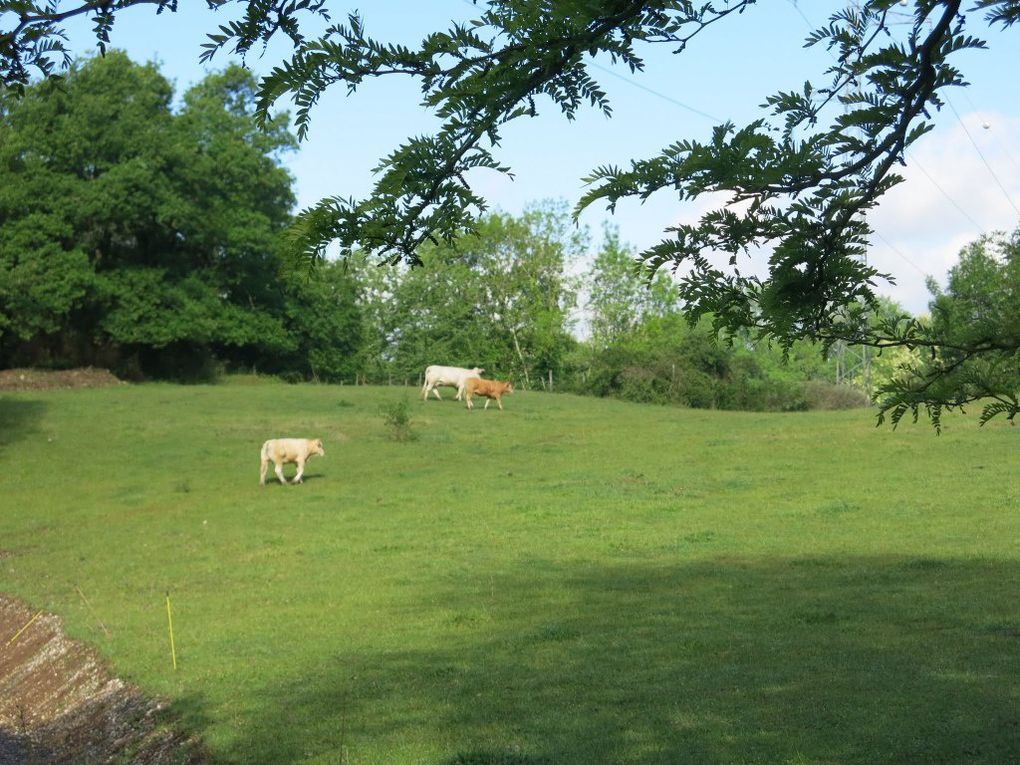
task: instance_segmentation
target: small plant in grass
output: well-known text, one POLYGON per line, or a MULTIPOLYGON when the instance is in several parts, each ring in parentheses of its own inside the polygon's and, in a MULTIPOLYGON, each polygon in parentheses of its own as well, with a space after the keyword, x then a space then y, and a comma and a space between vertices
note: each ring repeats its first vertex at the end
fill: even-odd
POLYGON ((405 397, 382 408, 382 413, 389 432, 389 439, 400 442, 415 441, 419 435, 413 431, 409 400, 405 397))

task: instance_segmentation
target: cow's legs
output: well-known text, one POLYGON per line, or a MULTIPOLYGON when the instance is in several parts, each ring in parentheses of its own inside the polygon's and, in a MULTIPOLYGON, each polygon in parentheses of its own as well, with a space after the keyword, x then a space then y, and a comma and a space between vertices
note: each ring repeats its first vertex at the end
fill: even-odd
POLYGON ((298 484, 302 483, 302 478, 305 462, 303 459, 299 459, 296 464, 297 464, 297 472, 292 482, 294 484, 298 484))
POLYGON ((276 462, 275 465, 275 472, 279 480, 283 485, 287 485, 287 482, 285 478, 283 473, 282 462, 276 462))
POLYGON ((442 400, 441 396, 438 389, 438 384, 431 389, 431 391, 435 396, 438 400, 442 400))
POLYGON ((265 485, 265 481, 268 468, 269 460, 265 458, 262 458, 260 466, 260 485, 265 485))

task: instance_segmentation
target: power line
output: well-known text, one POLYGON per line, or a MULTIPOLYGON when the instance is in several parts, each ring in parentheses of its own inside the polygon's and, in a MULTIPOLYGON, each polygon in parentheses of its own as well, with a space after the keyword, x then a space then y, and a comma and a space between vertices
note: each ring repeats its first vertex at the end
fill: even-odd
POLYGON ((1002 191, 1007 201, 1017 214, 1020 217, 1020 208, 1014 203, 1007 190, 987 160, 954 106, 947 96, 945 101, 953 112, 971 143, 984 164, 996 183, 1002 191))
POLYGON ((980 234, 984 232, 984 228, 978 223, 945 191, 932 175, 927 172, 924 168, 913 156, 907 154, 910 163, 917 167, 956 209, 969 221, 973 224, 980 234))
MULTIPOLYGON (((949 202, 969 221, 975 226, 979 233, 984 233, 984 228, 973 219, 948 193, 920 163, 915 157, 910 156, 910 163, 919 169, 949 202)), ((810 21, 801 9, 795 0, 789 0, 795 9, 811 30, 814 28, 810 21)))
POLYGON ((791 4, 808 26, 809 30, 813 31, 814 27, 808 18, 801 9, 796 1, 797 0, 789 0, 791 4))
POLYGON ((684 109, 712 121, 717 124, 722 123, 722 119, 684 103, 667 95, 646 86, 632 79, 618 73, 608 68, 590 61, 589 65, 619 79, 637 88, 684 109))
MULTIPOLYGON (((648 87, 634 80, 592 61, 589 65, 623 81, 632 86, 655 96, 686 110, 709 120, 716 124, 723 123, 722 119, 684 103, 670 96, 648 87)), ((473 8, 476 8, 475 4, 469 0, 462 1, 473 8)))
POLYGON ((924 271, 915 263, 887 240, 881 233, 874 231, 874 235, 884 243, 889 249, 917 271, 925 278, 929 275, 924 271))
MULTIPOLYGON (((995 131, 991 131, 993 136, 999 149, 1006 158, 1020 171, 1020 162, 1014 157, 1006 144, 1002 141, 1000 136, 995 131)), ((962 89, 961 93, 967 101, 972 111, 975 113, 981 112, 970 97, 967 89, 962 89)), ((993 126, 987 122, 982 125, 987 130, 993 126)))

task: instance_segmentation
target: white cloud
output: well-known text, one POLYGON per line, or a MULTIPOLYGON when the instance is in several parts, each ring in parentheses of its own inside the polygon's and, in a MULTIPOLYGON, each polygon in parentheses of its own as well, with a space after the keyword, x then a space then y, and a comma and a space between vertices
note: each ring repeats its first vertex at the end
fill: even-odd
POLYGON ((947 271, 956 261, 961 248, 985 233, 1014 230, 1020 222, 1020 214, 1014 206, 1020 202, 1020 120, 991 112, 972 112, 927 136, 908 152, 907 165, 898 170, 906 181, 888 193, 869 220, 877 233, 869 256, 872 266, 896 276, 897 284, 879 289, 915 312, 926 310, 928 293, 924 285, 924 274, 930 274, 942 282, 947 271))

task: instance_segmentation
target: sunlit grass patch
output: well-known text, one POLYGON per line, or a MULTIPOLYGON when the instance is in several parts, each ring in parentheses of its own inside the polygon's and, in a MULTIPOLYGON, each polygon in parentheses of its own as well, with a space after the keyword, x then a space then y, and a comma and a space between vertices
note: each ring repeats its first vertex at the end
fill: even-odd
POLYGON ((497 417, 472 417, 453 401, 409 402, 417 441, 391 441, 381 411, 406 395, 405 390, 260 383, 185 387, 154 385, 7 395, 0 398, 0 492, 1 588, 62 615, 75 635, 96 643, 121 675, 173 700, 176 713, 226 761, 262 764, 299 761, 444 765, 456 762, 587 763, 764 762, 1007 762, 1015 749, 1020 514, 1014 485, 1017 430, 953 419, 938 439, 924 428, 880 429, 862 412, 773 415, 703 412, 527 392, 497 417), (265 437, 323 437, 327 456, 310 460, 302 486, 258 486, 258 449, 265 437), (180 670, 170 667, 163 598, 168 589, 174 599, 180 670), (58 436, 28 460, 23 454, 44 433, 58 436), (961 459, 984 467, 963 481, 961 459), (86 591, 96 614, 83 607, 75 586, 86 591))

